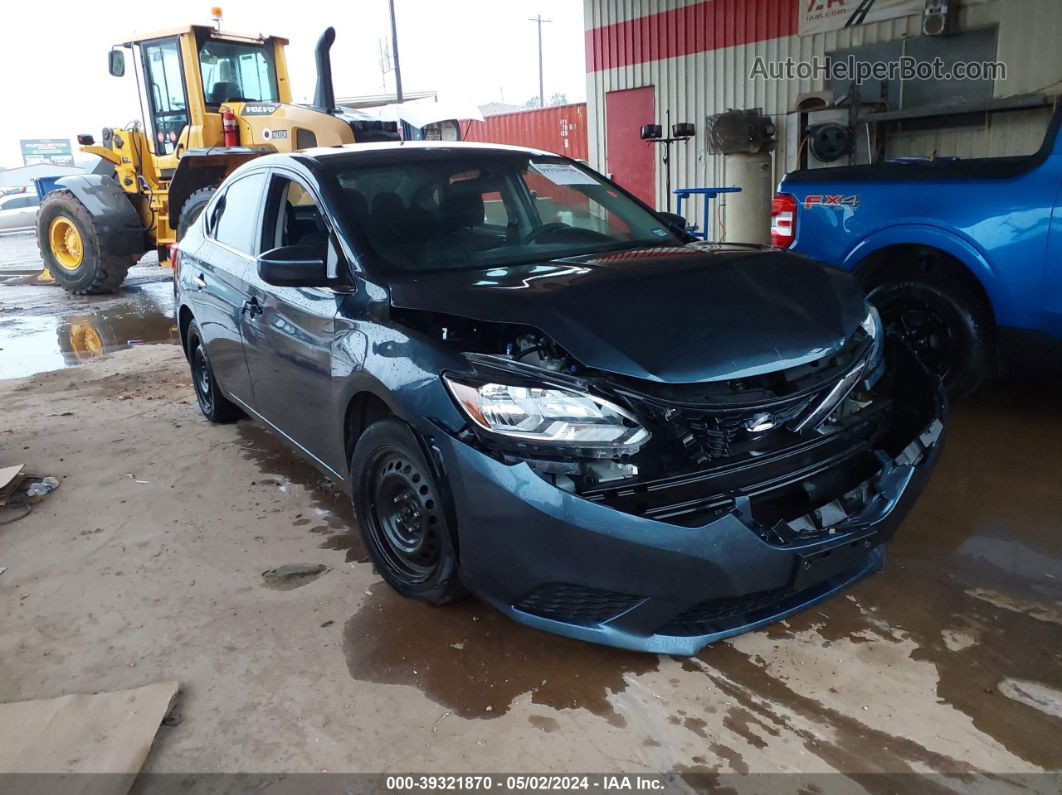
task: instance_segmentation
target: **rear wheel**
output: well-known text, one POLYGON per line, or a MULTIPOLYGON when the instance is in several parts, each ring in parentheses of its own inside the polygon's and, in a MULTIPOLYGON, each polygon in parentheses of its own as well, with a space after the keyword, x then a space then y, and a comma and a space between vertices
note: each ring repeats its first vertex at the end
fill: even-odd
POLYGON ((387 418, 374 423, 361 436, 355 448, 351 464, 352 493, 357 520, 370 555, 379 572, 388 583, 403 596, 433 604, 443 604, 467 594, 459 579, 456 551, 444 509, 443 495, 411 429, 399 419, 387 418))
POLYGON ((216 423, 230 423, 243 416, 242 410, 224 396, 219 387, 208 358, 197 326, 193 320, 188 331, 187 355, 190 364, 192 380, 199 406, 204 416, 210 421, 216 423))
POLYGON ((940 376, 950 396, 958 398, 972 393, 991 372, 991 323, 989 313, 978 296, 961 284, 927 273, 894 282, 886 282, 869 289, 869 298, 879 310, 887 330, 901 338, 930 371, 940 376))
POLYGON ((94 218, 80 201, 69 190, 57 190, 47 194, 42 202, 37 221, 37 233, 38 245, 47 270, 59 285, 73 294, 95 294, 115 292, 122 283, 131 264, 129 256, 107 252, 100 232, 99 219, 94 218))

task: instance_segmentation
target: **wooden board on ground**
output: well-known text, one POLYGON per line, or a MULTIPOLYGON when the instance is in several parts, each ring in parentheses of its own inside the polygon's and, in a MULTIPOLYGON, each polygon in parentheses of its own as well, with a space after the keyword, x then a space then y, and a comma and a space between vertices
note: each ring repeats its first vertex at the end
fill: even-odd
MULTIPOLYGON (((171 708, 179 687, 176 681, 167 681, 123 691, 61 696, 56 698, 0 704, 0 780, 20 783, 19 790, 31 791, 35 777, 24 774, 63 774, 62 788, 64 792, 122 795, 128 791, 146 758, 159 725, 171 708), (23 774, 9 779, 8 774, 23 774)), ((48 779, 42 776, 38 782, 44 784, 48 779)))
POLYGON ((6 502, 18 487, 24 478, 23 465, 14 465, 0 468, 0 506, 5 505, 6 502))

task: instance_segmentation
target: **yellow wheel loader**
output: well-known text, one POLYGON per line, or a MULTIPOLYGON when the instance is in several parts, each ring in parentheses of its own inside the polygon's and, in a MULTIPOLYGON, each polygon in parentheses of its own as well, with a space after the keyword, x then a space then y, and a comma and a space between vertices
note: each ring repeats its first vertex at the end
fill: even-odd
POLYGON ((187 26, 116 45, 108 54, 108 68, 111 75, 122 76, 126 69, 126 50, 131 53, 143 117, 121 129, 104 128, 99 145, 91 135, 78 135, 81 150, 103 158, 95 172, 58 179, 58 188, 45 196, 38 215, 37 238, 47 272, 66 290, 77 295, 115 292, 131 265, 155 248, 161 265, 169 264, 169 245, 178 240, 200 213, 223 178, 239 165, 262 154, 361 142, 399 139, 396 124, 362 117, 335 107, 329 52, 336 33, 329 27, 316 45, 317 83, 313 105, 293 104, 285 58, 285 38, 236 36, 208 26, 187 26))

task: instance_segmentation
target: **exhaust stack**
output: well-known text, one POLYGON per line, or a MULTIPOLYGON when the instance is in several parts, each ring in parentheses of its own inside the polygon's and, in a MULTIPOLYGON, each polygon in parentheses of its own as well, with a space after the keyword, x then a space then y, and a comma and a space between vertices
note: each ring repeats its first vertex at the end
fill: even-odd
POLYGON ((330 26, 322 34, 315 48, 315 56, 317 72, 317 80, 314 99, 314 107, 326 113, 333 113, 336 108, 335 98, 330 58, 330 51, 335 39, 335 29, 330 26))

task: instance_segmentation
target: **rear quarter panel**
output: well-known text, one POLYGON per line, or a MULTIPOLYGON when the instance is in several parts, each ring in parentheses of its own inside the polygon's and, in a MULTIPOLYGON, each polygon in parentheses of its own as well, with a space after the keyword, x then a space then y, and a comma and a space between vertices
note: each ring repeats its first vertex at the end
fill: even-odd
POLYGON ((1023 327, 1042 327, 1044 310, 1045 258, 1048 235, 1059 180, 1057 168, 1044 166, 1018 178, 998 180, 829 182, 827 169, 821 181, 790 183, 784 179, 778 189, 795 197, 798 204, 797 232, 792 249, 852 272, 871 254, 885 247, 900 244, 922 244, 939 248, 963 262, 986 289, 999 324, 1023 327))

